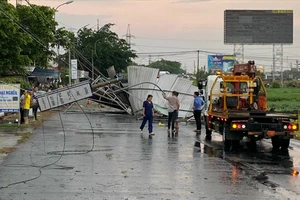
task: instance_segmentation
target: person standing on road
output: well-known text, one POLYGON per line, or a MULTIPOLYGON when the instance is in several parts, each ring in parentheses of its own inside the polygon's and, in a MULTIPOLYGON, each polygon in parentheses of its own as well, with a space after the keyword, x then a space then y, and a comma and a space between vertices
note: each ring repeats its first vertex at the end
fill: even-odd
POLYGON ((24 103, 25 93, 26 90, 24 90, 23 93, 20 98, 20 121, 21 119, 20 123, 23 124, 24 124, 24 114, 23 107, 24 103))
POLYGON ((203 99, 199 96, 199 92, 194 92, 194 105, 193 103, 194 116, 196 123, 196 128, 195 132, 197 133, 201 133, 201 112, 203 108, 204 103, 203 99))
POLYGON ((30 91, 26 90, 25 91, 23 106, 23 110, 24 124, 28 124, 29 120, 28 118, 29 116, 29 112, 31 100, 31 95, 30 91))
POLYGON ((34 120, 37 120, 37 115, 38 107, 37 103, 38 105, 37 97, 38 87, 36 87, 38 86, 34 87, 33 92, 33 96, 32 94, 33 101, 32 99, 33 105, 34 105, 32 109, 34 118, 34 120))
POLYGON ((170 126, 172 129, 172 136, 176 133, 175 126, 174 126, 176 118, 178 118, 178 112, 180 105, 179 101, 177 97, 178 96, 178 92, 174 91, 173 90, 172 95, 173 96, 167 97, 165 93, 163 93, 163 97, 169 102, 168 109, 168 138, 170 135, 170 126))
MULTIPOLYGON (((176 132, 178 135, 179 123, 179 112, 180 102, 178 98, 179 105, 175 119, 175 126, 176 132)), ((177 91, 176 94, 177 99, 179 94, 177 91)))
POLYGON ((153 120, 154 112, 152 100, 153 96, 152 95, 148 95, 147 100, 143 102, 143 110, 142 108, 143 121, 140 127, 141 132, 143 132, 143 130, 148 120, 148 122, 149 137, 150 137, 154 135, 153 130, 153 120))

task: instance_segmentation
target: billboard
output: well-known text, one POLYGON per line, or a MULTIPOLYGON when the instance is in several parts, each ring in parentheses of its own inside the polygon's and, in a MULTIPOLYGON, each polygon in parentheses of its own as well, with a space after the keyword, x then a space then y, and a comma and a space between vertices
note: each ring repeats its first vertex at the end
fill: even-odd
POLYGON ((224 17, 224 44, 288 44, 293 44, 293 10, 225 10, 224 17))
POLYGON ((20 84, 0 84, 0 112, 19 112, 20 108, 20 84))
POLYGON ((232 72, 235 61, 235 56, 233 55, 208 55, 208 71, 209 73, 214 72, 217 70, 221 70, 224 72, 232 72))

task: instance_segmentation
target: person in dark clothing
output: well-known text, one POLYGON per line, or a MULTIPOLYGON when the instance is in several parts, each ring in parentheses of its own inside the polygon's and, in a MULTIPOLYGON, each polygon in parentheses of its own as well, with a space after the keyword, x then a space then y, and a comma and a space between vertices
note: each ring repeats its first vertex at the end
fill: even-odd
POLYGON ((24 114, 23 107, 25 94, 25 90, 23 90, 23 93, 20 98, 20 121, 21 119, 20 123, 23 124, 24 124, 24 114))
POLYGON ((203 98, 199 97, 199 92, 194 92, 194 103, 193 108, 194 112, 194 116, 196 123, 196 128, 195 132, 197 133, 201 133, 201 112, 203 108, 204 104, 203 98))
POLYGON ((153 124, 152 126, 153 120, 154 112, 152 100, 153 96, 152 95, 148 95, 147 100, 143 102, 143 108, 142 112, 143 116, 143 121, 140 127, 141 132, 142 132, 148 120, 148 124, 149 136, 150 137, 154 135, 153 130, 153 124))
POLYGON ((34 87, 33 92, 33 97, 32 95, 33 99, 34 107, 32 109, 34 117, 34 120, 37 120, 37 115, 38 107, 37 103, 38 105, 37 97, 38 87, 36 87, 38 86, 34 87))

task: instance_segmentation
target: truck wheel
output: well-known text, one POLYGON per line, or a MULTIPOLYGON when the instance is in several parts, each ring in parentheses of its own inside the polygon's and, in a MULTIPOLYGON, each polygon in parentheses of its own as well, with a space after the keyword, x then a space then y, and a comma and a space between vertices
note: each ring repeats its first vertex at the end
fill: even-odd
POLYGON ((272 142, 272 148, 273 146, 272 151, 273 152, 278 152, 280 147, 280 141, 278 137, 279 136, 275 136, 271 138, 272 142))
POLYGON ((290 144, 290 139, 281 139, 280 143, 281 149, 281 150, 286 151, 288 151, 288 148, 290 144))
POLYGON ((228 140, 226 135, 227 131, 226 129, 226 125, 224 123, 223 127, 222 136, 223 143, 223 147, 224 151, 230 151, 231 147, 231 140, 228 140))
POLYGON ((208 121, 207 117, 205 117, 205 121, 206 135, 205 139, 209 141, 211 140, 212 130, 209 130, 208 125, 208 121))

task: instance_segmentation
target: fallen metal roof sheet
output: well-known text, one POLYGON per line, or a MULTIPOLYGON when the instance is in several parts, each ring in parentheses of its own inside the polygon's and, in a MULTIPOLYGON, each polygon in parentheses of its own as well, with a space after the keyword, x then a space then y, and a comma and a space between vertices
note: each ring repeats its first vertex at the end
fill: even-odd
POLYGON ((128 79, 129 95, 130 93, 129 99, 131 106, 133 112, 135 113, 140 110, 142 109, 142 105, 143 101, 145 101, 149 93, 153 95, 153 90, 155 87, 154 85, 149 83, 156 83, 156 81, 159 70, 151 68, 138 66, 129 66, 128 69, 128 79), (140 88, 137 90, 130 90, 131 88, 135 88, 133 89, 140 88))
POLYGON ((142 103, 146 98, 148 94, 152 94, 154 107, 157 111, 163 114, 167 114, 168 105, 167 101, 163 98, 161 89, 169 96, 171 95, 171 91, 175 91, 179 92, 179 100, 181 105, 179 115, 180 118, 184 118, 192 116, 192 109, 194 97, 193 98, 193 93, 199 89, 191 84, 193 82, 187 79, 178 77, 177 75, 171 74, 166 74, 159 77, 161 78, 157 78, 158 73, 158 69, 149 68, 145 67, 134 66, 130 66, 128 69, 128 84, 130 97, 129 98, 131 105, 132 109, 134 113, 142 109, 142 103))
MULTIPOLYGON (((179 117, 182 118, 188 117, 192 115, 192 109, 194 97, 193 96, 194 91, 198 91, 198 88, 192 85, 192 81, 189 80, 184 78, 181 78, 176 75, 170 74, 171 75, 166 74, 166 75, 161 76, 158 81, 158 86, 162 88, 163 90, 168 91, 175 91, 179 92, 179 94, 178 98, 180 102, 180 108, 179 117)), ((155 98, 158 98, 157 102, 160 107, 166 109, 168 108, 168 104, 166 100, 161 96, 163 95, 160 95, 155 98)), ((171 93, 171 92, 166 92, 167 96, 173 95, 171 93)))

